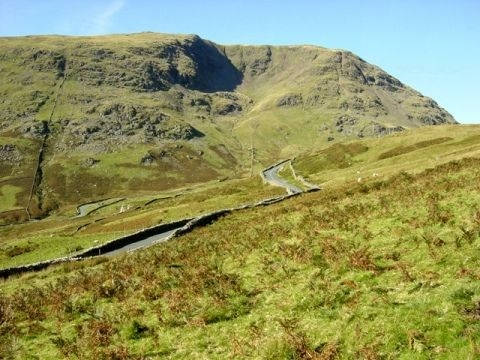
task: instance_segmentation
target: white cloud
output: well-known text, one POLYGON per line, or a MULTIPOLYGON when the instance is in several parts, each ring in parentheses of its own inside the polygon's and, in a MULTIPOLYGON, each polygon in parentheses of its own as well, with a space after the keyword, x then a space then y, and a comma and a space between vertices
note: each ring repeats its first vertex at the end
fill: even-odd
POLYGON ((108 32, 110 28, 112 23, 112 19, 116 13, 118 13, 125 5, 125 0, 115 0, 111 2, 95 16, 92 21, 92 27, 89 32, 96 34, 104 34, 108 32))

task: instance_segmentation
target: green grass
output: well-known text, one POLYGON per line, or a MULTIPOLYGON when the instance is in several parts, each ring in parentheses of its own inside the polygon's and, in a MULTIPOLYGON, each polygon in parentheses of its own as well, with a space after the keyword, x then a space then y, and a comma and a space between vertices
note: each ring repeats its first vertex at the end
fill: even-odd
POLYGON ((18 206, 17 203, 16 195, 22 191, 22 188, 17 186, 11 185, 4 185, 0 187, 0 211, 3 211, 10 210, 18 206))
MULTIPOLYGON (((220 182, 216 180, 200 184, 181 187, 176 190, 155 191, 151 188, 138 188, 129 192, 112 192, 109 181, 97 182, 98 188, 110 190, 89 199, 90 189, 83 187, 80 194, 83 200, 100 200, 113 194, 127 197, 122 201, 102 208, 93 212, 90 216, 74 219, 77 203, 60 208, 55 214, 39 222, 0 228, 1 243, 0 250, 6 251, 15 245, 22 246, 29 242, 43 244, 30 252, 12 257, 5 256, 0 259, 0 266, 4 267, 36 261, 45 260, 53 256, 63 256, 71 253, 72 249, 88 247, 113 238, 120 233, 133 232, 138 229, 197 215, 221 208, 232 207, 282 193, 283 189, 262 184, 258 176, 251 179, 233 179, 220 182), (159 199, 146 206, 147 202, 154 199, 159 199)), ((347 143, 335 144, 329 147, 298 156, 293 163, 296 172, 314 183, 321 184, 323 188, 334 188, 346 182, 362 182, 378 179, 385 179, 402 171, 419 172, 429 167, 449 161, 477 155, 480 150, 480 129, 476 126, 441 126, 422 129, 380 139, 369 139, 347 143)), ((283 177, 302 188, 305 187, 294 179, 290 167, 286 166, 281 173, 283 177)), ((107 154, 106 156, 117 161, 123 158, 120 154, 107 154)), ((86 178, 82 177, 77 179, 79 187, 86 178)), ((102 171, 102 167, 91 171, 102 171)))
POLYGON ((42 272, 9 279, 2 284, 4 294, 0 302, 4 316, 2 350, 4 355, 13 351, 19 359, 34 354, 43 358, 72 357, 136 357, 147 356, 171 358, 288 358, 367 359, 377 358, 424 359, 476 358, 479 353, 478 302, 480 298, 480 277, 478 273, 480 237, 479 190, 480 159, 466 159, 448 163, 415 175, 401 174, 385 180, 373 180, 359 184, 355 182, 294 198, 273 206, 236 213, 166 244, 155 246, 147 250, 98 263, 90 261, 54 267, 42 272))
POLYGON ((453 126, 447 125, 435 127, 427 127, 390 136, 380 139, 369 139, 332 145, 321 149, 312 151, 296 158, 293 165, 298 174, 315 183, 325 186, 335 186, 343 182, 369 179, 373 177, 382 178, 390 176, 401 171, 418 172, 430 167, 449 161, 460 159, 467 156, 478 156, 480 149, 480 127, 476 125, 453 126))
MULTIPOLYGON (((263 184, 259 176, 253 178, 225 180, 221 182, 214 181, 189 188, 178 189, 174 192, 165 192, 154 195, 130 197, 124 200, 99 209, 84 217, 76 218, 76 208, 66 208, 58 214, 36 222, 0 227, 0 266, 4 267, 20 265, 68 255, 80 250, 109 241, 121 235, 134 232, 140 229, 189 217, 197 216, 204 213, 222 208, 227 208, 253 202, 284 193, 284 189, 263 184), (30 251, 9 256, 10 250, 15 247, 24 247, 29 244, 34 244, 30 251), (158 199, 157 201, 147 204, 151 200, 158 199)), ((93 210, 97 205, 92 205, 93 210)))

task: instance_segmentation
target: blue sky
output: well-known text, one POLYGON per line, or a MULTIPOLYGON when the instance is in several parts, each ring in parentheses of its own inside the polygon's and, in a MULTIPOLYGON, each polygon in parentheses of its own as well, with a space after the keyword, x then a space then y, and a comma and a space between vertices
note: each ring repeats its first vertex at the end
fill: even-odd
POLYGON ((480 123, 480 114, 477 109, 480 103, 480 0, 342 0, 298 0, 294 1, 270 0, 221 1, 205 0, 157 1, 135 0, 0 0, 0 35, 57 34, 84 35, 149 31, 172 33, 193 33, 222 44, 313 44, 327 47, 348 49, 370 62, 376 64, 402 81, 434 99, 454 115, 461 123, 480 123))

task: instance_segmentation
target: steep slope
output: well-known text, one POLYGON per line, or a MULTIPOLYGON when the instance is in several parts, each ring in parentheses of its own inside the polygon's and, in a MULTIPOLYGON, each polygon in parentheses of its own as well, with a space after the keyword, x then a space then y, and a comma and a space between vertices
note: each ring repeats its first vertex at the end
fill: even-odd
POLYGON ((417 126, 455 122, 452 117, 432 100, 423 96, 382 71, 348 52, 311 46, 221 46, 192 35, 141 34, 88 37, 38 36, 0 39, 0 96, 0 145, 23 160, 0 164, 1 182, 18 188, 11 208, 24 208, 30 218, 45 214, 59 206, 107 196, 119 196, 134 192, 151 192, 209 180, 224 176, 241 177, 276 159, 346 138, 382 135, 417 126))

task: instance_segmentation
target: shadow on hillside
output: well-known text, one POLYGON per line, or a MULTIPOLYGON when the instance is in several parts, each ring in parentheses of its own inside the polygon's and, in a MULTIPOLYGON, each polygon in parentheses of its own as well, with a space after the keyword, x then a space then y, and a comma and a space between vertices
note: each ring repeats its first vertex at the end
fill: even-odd
POLYGON ((196 38, 187 50, 190 56, 196 63, 198 72, 195 81, 189 87, 192 89, 204 92, 232 91, 243 81, 243 75, 231 62, 225 54, 221 52, 219 48, 212 43, 204 40, 200 38, 196 38))

